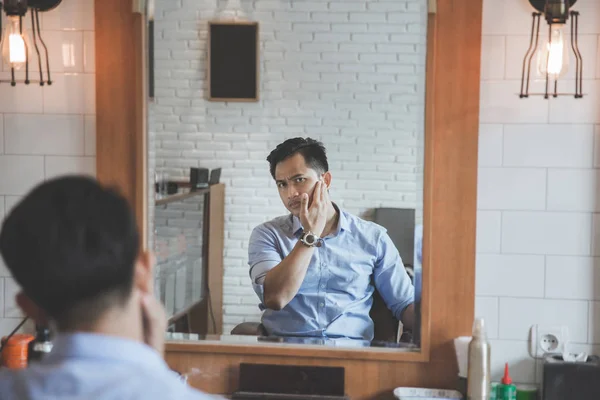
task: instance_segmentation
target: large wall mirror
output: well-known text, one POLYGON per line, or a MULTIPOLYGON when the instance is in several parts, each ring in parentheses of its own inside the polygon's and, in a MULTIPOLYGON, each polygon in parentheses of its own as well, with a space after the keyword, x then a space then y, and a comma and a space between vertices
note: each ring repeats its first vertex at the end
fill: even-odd
MULTIPOLYGON (((457 371, 452 339, 470 332, 474 316, 476 198, 482 1, 470 0, 432 0, 435 9, 420 26, 414 18, 425 18, 424 1, 349 1, 339 2, 261 1, 195 2, 187 0, 156 4, 152 25, 130 9, 145 3, 116 0, 96 1, 97 97, 97 173, 101 182, 118 185, 134 205, 147 246, 154 248, 158 257, 156 288, 168 308, 171 321, 165 359, 171 368, 184 372, 207 366, 211 373, 191 376, 189 384, 211 393, 231 393, 236 390, 240 362, 345 367, 347 393, 353 398, 379 398, 399 386, 455 388, 457 371), (265 159, 280 142, 293 137, 310 137, 324 142, 330 162, 331 197, 340 209, 387 228, 391 241, 397 233, 381 212, 414 210, 414 218, 405 225, 406 242, 394 242, 416 292, 421 277, 420 331, 399 335, 398 324, 389 314, 373 325, 373 339, 265 335, 255 329, 232 335, 234 329, 258 327, 262 311, 251 279, 248 249, 253 228, 287 212, 265 159), (259 26, 259 92, 245 85, 243 97, 254 101, 207 101, 208 24, 234 21, 259 26), (418 242, 422 233, 409 234, 422 224, 423 232, 421 276, 414 251, 402 249, 403 243, 418 242), (154 38, 154 68, 147 68, 144 55, 152 42, 154 38), (412 274, 406 267, 411 253, 413 257, 412 274), (155 76, 154 86, 148 84, 147 75, 155 76), (144 35, 153 24, 155 35, 144 35), (397 130, 391 140, 385 134, 397 130)), ((309 284, 318 291, 313 274, 309 284)), ((213 96, 233 95, 222 91, 213 96)))
POLYGON ((418 351, 420 347, 422 268, 422 262, 426 68, 428 0, 390 2, 337 0, 307 3, 293 0, 265 1, 211 1, 207 2, 155 0, 153 27, 152 99, 148 105, 149 245, 157 255, 156 286, 170 318, 170 335, 174 338, 214 339, 247 343, 282 343, 360 347, 381 347, 396 351, 418 351), (210 37, 209 26, 216 23, 243 24, 258 24, 258 97, 252 101, 209 101, 209 68, 232 68, 225 62, 210 62, 208 53, 226 52, 230 61, 245 50, 210 37), (310 196, 307 208, 316 208, 319 202, 331 202, 323 238, 313 250, 298 242, 305 239, 301 200, 303 192, 310 196), (326 149, 327 169, 318 146, 305 139, 317 140, 326 149), (282 303, 265 300, 266 291, 277 292, 282 303), (285 142, 273 156, 273 166, 266 160, 272 151, 285 142), (282 271, 299 274, 294 279, 280 275, 282 271), (295 268, 291 261, 307 266, 295 268))

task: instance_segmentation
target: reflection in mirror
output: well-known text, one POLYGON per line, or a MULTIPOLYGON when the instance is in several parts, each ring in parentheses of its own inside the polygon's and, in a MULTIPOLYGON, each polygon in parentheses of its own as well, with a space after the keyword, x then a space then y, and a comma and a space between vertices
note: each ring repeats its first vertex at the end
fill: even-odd
POLYGON ((398 2, 332 0, 307 3, 299 1, 223 1, 207 2, 156 0, 155 29, 155 99, 149 106, 149 175, 151 182, 150 239, 157 256, 156 287, 167 309, 172 336, 207 338, 222 334, 221 340, 249 343, 300 343, 362 347, 419 348, 420 314, 427 0, 410 0, 398 2), (256 102, 208 101, 208 27, 210 21, 259 22, 259 93, 256 102))

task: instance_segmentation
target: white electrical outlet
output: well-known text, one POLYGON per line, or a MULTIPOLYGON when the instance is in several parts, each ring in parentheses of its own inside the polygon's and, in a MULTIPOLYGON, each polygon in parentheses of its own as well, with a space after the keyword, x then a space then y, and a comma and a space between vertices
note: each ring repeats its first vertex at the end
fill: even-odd
POLYGON ((533 325, 530 332, 529 349, 530 356, 534 358, 541 359, 548 354, 562 354, 566 350, 569 338, 568 328, 565 326, 549 326, 533 325))

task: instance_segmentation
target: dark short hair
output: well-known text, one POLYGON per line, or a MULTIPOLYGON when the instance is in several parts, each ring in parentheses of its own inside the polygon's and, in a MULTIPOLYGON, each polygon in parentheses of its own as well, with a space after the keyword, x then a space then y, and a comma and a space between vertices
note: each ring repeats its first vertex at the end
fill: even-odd
POLYGON ((275 171, 277 164, 298 153, 303 156, 306 164, 311 168, 321 173, 329 172, 329 167, 325 148, 323 143, 310 138, 303 138, 299 137, 289 139, 278 145, 269 155, 267 159, 270 165, 270 173, 275 180, 275 171))
POLYGON ((26 295, 30 298, 64 329, 80 322, 81 317, 92 323, 110 307, 124 304, 130 297, 133 285, 134 267, 139 251, 139 235, 134 215, 126 199, 115 190, 101 186, 95 179, 81 176, 67 176, 50 180, 37 186, 9 213, 2 225, 0 236, 0 252, 9 270, 26 295))

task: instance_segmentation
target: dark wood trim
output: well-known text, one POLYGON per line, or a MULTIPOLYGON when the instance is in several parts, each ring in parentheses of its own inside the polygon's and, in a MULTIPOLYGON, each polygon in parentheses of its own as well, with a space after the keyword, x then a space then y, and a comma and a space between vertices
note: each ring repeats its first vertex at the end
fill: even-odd
POLYGON ((141 240, 145 248, 148 244, 148 218, 149 198, 147 146, 148 140, 148 110, 147 103, 149 87, 148 86, 148 66, 147 57, 148 53, 147 30, 147 24, 144 16, 138 14, 135 18, 135 22, 133 28, 133 34, 136 52, 135 65, 142 66, 142 70, 137 73, 134 79, 135 85, 135 93, 139 95, 135 103, 135 112, 136 114, 134 140, 136 166, 134 186, 135 188, 135 204, 136 216, 140 230, 141 240))
POLYGON ((203 253, 204 269, 203 284, 203 299, 198 305, 192 308, 188 314, 190 325, 190 332, 195 333, 218 335, 222 334, 223 316, 223 261, 224 255, 225 193, 225 185, 223 183, 211 185, 208 193, 205 198, 205 202, 204 223, 203 240, 204 246, 203 253))
POLYGON ((224 261, 225 203, 225 184, 217 184, 211 186, 208 206, 209 210, 208 214, 210 231, 208 244, 207 271, 207 297, 209 301, 208 307, 215 320, 211 321, 209 333, 222 334, 223 318, 223 278, 224 270, 223 265, 224 261))
POLYGON ((421 322, 421 351, 426 359, 429 360, 431 349, 431 303, 437 301, 431 291, 432 279, 436 266, 433 259, 432 237, 436 228, 432 216, 434 188, 432 183, 435 172, 433 152, 433 146, 435 131, 435 115, 434 107, 436 76, 436 19, 435 14, 428 14, 427 27, 427 40, 425 102, 425 134, 423 192, 423 242, 422 279, 421 322))

